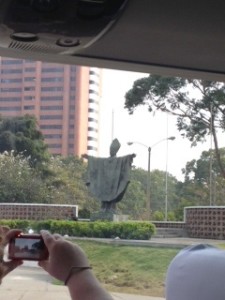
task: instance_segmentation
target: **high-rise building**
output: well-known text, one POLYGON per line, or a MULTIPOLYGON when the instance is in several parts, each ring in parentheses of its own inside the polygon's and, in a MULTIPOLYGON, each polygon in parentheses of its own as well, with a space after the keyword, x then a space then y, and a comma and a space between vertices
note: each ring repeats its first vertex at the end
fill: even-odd
POLYGON ((80 155, 84 153, 91 155, 98 155, 98 147, 99 100, 101 96, 101 70, 96 68, 82 67, 71 65, 56 64, 29 60, 5 58, 0 58, 0 114, 4 117, 20 116, 27 114, 34 115, 49 147, 51 153, 65 156, 70 155, 80 155))

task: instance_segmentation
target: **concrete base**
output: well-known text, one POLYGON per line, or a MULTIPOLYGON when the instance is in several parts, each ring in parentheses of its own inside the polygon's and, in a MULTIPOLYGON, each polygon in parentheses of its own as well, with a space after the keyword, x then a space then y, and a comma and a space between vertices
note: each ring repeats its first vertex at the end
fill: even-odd
POLYGON ((126 215, 117 214, 114 212, 107 212, 99 211, 101 212, 96 212, 91 214, 90 219, 90 221, 107 221, 120 222, 127 221, 129 217, 130 216, 126 215))
POLYGON ((128 221, 129 217, 129 215, 115 214, 113 216, 113 221, 117 222, 121 222, 128 221))

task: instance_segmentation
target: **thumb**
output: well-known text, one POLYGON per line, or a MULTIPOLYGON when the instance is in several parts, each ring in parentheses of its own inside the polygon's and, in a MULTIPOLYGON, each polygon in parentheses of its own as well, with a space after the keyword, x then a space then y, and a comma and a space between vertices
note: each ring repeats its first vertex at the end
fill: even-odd
POLYGON ((48 231, 44 230, 40 230, 42 231, 40 232, 45 244, 48 249, 49 251, 55 242, 55 239, 53 235, 51 235, 48 231))

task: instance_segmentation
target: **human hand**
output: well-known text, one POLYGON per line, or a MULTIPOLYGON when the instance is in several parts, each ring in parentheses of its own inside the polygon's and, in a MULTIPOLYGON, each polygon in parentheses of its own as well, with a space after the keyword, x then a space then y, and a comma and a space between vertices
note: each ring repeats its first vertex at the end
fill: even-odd
POLYGON ((4 226, 0 226, 0 284, 2 280, 9 272, 10 272, 23 263, 22 261, 18 260, 4 261, 3 256, 4 258, 4 249, 11 239, 15 237, 22 232, 20 231, 22 230, 14 229, 10 230, 8 227, 4 226))
POLYGON ((57 234, 53 234, 53 235, 48 232, 43 230, 41 233, 42 236, 49 253, 49 257, 48 260, 38 262, 38 264, 51 275, 57 279, 64 282, 67 278, 72 266, 81 267, 85 267, 89 265, 88 260, 85 254, 81 248, 77 245, 65 240, 61 235, 57 234))

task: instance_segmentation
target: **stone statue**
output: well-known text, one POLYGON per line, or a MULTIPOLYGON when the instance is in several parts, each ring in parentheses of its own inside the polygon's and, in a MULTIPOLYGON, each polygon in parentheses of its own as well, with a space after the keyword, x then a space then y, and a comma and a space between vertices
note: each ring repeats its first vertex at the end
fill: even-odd
POLYGON ((120 157, 115 157, 120 147, 120 142, 116 139, 114 139, 111 144, 110 149, 110 158, 99 158, 91 156, 85 154, 81 157, 88 159, 88 178, 87 185, 91 194, 101 201, 101 205, 102 211, 108 212, 109 211, 115 211, 116 203, 122 200, 126 190, 129 183, 129 175, 133 159, 137 155, 133 154, 120 157))

